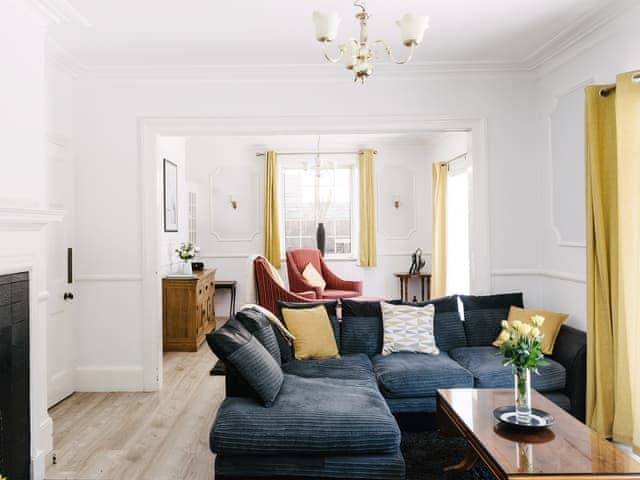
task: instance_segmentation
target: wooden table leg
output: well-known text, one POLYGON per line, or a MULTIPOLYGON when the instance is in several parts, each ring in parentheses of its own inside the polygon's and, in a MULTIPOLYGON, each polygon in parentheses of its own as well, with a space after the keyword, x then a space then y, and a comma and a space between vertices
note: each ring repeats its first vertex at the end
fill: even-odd
POLYGON ((461 471, 466 472, 472 469, 478 460, 479 459, 478 455, 473 448, 469 446, 464 458, 458 463, 454 465, 449 466, 445 466, 443 469, 444 472, 457 471, 461 471))
POLYGON ((421 294, 422 302, 426 301, 425 300, 425 278, 423 277, 421 277, 421 294))

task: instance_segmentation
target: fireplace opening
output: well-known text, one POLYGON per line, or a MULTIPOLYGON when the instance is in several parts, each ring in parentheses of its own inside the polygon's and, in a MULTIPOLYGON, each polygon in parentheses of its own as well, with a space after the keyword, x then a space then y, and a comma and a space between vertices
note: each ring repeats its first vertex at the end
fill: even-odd
POLYGON ((30 476, 30 409, 29 386, 29 281, 28 272, 0 276, 0 476, 4 476, 11 480, 28 480, 30 476))

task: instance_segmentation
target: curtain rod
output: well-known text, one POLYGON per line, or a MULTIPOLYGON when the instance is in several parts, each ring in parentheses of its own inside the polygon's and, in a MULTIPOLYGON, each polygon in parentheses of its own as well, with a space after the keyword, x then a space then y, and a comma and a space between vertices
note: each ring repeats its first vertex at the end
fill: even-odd
MULTIPOLYGON (((359 151, 332 151, 330 152, 281 152, 283 153, 275 152, 279 155, 277 156, 298 155, 346 155, 351 154, 355 155, 359 154, 359 151)), ((264 152, 257 152, 256 155, 258 157, 266 155, 264 152)), ((377 150, 373 150, 373 154, 375 155, 379 152, 377 150)))
POLYGON ((466 157, 468 153, 466 152, 464 153, 459 155, 445 162, 442 162, 442 164, 447 165, 461 158, 466 157))
MULTIPOLYGON (((606 87, 601 88, 599 92, 600 96, 605 97, 607 97, 611 92, 616 90, 616 86, 614 83, 613 85, 606 87)), ((640 72, 637 72, 633 74, 631 78, 633 83, 640 83, 640 72)))

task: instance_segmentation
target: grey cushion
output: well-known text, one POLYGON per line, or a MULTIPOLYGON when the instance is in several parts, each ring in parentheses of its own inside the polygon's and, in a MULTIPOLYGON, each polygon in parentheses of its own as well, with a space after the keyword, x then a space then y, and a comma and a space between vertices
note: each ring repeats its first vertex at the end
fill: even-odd
MULTIPOLYGON (((502 357, 496 347, 468 347, 451 350, 450 356, 473 374, 476 388, 513 388, 514 382, 511 368, 502 365, 502 357)), ((562 365, 549 358, 544 358, 550 365, 539 368, 541 375, 532 374, 532 387, 541 392, 548 392, 565 388, 566 370, 562 365)))
MULTIPOLYGON (((341 353, 346 354, 363 353, 371 357, 382 352, 382 317, 380 302, 364 302, 345 299, 342 303, 342 334, 341 353)), ((446 352, 452 348, 467 346, 463 323, 459 319, 457 296, 449 296, 436 299, 429 302, 413 303, 409 305, 424 306, 430 303, 434 304, 435 310, 434 327, 437 347, 446 352)), ((397 304, 402 304, 402 301, 394 300, 386 303, 397 304)))
POLYGON ((238 312, 236 315, 237 320, 265 347, 274 358, 279 366, 281 363, 281 353, 276 334, 273 329, 271 321, 262 313, 256 310, 247 308, 238 312))
POLYGON ((380 388, 385 397, 392 398, 425 397, 434 397, 438 388, 464 388, 473 386, 473 377, 470 372, 466 370, 450 358, 446 353, 442 352, 438 355, 434 355, 406 352, 399 352, 386 356, 378 355, 372 358, 373 365, 380 388))
POLYGON ((506 294, 478 296, 461 295, 460 299, 462 303, 464 312, 464 328, 467 342, 467 346, 490 346, 497 337, 501 330, 500 321, 507 319, 510 306, 514 305, 523 308, 523 297, 522 293, 510 293, 506 294))
POLYGON ((214 453, 233 455, 253 455, 302 454, 306 455, 341 454, 396 453, 400 443, 400 431, 384 399, 374 385, 367 381, 315 378, 311 379, 285 374, 281 392, 269 410, 263 409, 254 399, 235 397, 225 399, 219 409, 210 437, 211 448, 214 453))
POLYGON ((236 319, 231 319, 220 329, 207 335, 207 342, 214 353, 223 361, 233 367, 231 373, 239 376, 249 385, 265 406, 270 406, 277 396, 283 383, 283 371, 274 358, 258 340, 246 330, 244 326, 236 319))
POLYGON ((306 378, 324 378, 347 379, 367 381, 371 381, 375 386, 375 376, 371 362, 367 356, 363 354, 355 354, 351 355, 343 355, 339 358, 332 359, 312 360, 294 360, 284 365, 283 368, 284 373, 295 375, 306 378))
POLYGON ((395 453, 346 455, 335 454, 331 455, 241 455, 237 456, 229 455, 217 455, 215 461, 215 468, 216 478, 224 475, 235 478, 259 478, 270 479, 287 477, 318 479, 336 478, 340 479, 377 480, 405 480, 405 463, 400 451, 395 453))
POLYGON ((388 406, 393 413, 431 413, 436 412, 436 397, 413 397, 411 398, 386 398, 388 406))

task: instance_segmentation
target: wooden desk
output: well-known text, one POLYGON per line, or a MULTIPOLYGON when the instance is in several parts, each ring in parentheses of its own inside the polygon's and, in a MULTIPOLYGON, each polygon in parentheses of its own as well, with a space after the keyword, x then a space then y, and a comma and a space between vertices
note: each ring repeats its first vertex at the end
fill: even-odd
POLYGON ((532 405, 553 415, 556 421, 555 425, 539 432, 517 432, 496 422, 492 411, 499 406, 513 405, 513 391, 509 389, 452 389, 437 391, 437 413, 438 425, 442 434, 461 435, 468 441, 469 449, 464 459, 458 464, 444 469, 448 471, 469 471, 478 460, 482 461, 498 480, 559 480, 607 478, 612 479, 640 479, 640 464, 631 457, 536 391, 532 391, 532 405))
MULTIPOLYGON (((401 298, 403 302, 408 302, 408 290, 409 280, 414 279, 420 279, 421 283, 421 296, 423 302, 430 299, 430 290, 431 274, 423 273, 414 274, 404 273, 393 273, 400 281, 400 286, 401 298)), ((414 297, 413 302, 418 300, 414 297)))

